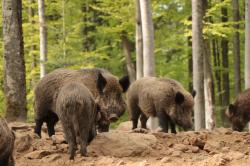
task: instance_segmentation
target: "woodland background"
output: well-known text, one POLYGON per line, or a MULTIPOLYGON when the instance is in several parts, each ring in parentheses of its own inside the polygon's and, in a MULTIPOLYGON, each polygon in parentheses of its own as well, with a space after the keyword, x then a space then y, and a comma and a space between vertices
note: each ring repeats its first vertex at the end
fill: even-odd
MULTIPOLYGON (((105 68, 117 76, 121 76, 127 73, 126 66, 128 62, 125 55, 130 55, 133 63, 135 65, 136 55, 135 45, 136 5, 135 1, 129 0, 60 0, 45 0, 45 12, 47 35, 47 60, 45 64, 47 73, 57 68, 69 68, 74 69, 94 67, 105 68)), ((203 21, 203 38, 208 42, 207 49, 211 59, 210 63, 213 76, 213 88, 215 105, 216 126, 229 126, 226 121, 224 112, 229 103, 233 101, 238 93, 242 91, 244 86, 244 75, 245 13, 245 2, 236 0, 239 6, 235 6, 232 0, 208 0, 207 7, 203 21), (240 61, 235 61, 235 56, 239 57, 240 61), (238 10, 238 17, 233 13, 238 10), (235 35, 239 35, 237 40, 235 40, 235 35), (239 43, 239 48, 235 47, 239 43)), ((169 77, 177 80, 183 84, 186 89, 192 90, 192 64, 191 21, 192 5, 190 0, 152 0, 151 2, 154 30, 154 45, 155 65, 156 75, 160 77, 169 77)), ((38 5, 36 0, 22 0, 22 20, 26 76, 27 105, 28 113, 28 121, 33 121, 33 89, 36 83, 40 79, 39 38, 39 26, 38 5)), ((3 63, 3 58, 0 58, 0 115, 5 113, 3 63)), ((3 34, 0 30, 0 55, 3 56, 3 34)), ((0 16, 0 24, 1 30, 3 25, 3 18, 0 16)), ((126 113, 123 118, 118 122, 128 119, 126 113)), ((0 12, 2 13, 2 3, 0 3, 0 12)))

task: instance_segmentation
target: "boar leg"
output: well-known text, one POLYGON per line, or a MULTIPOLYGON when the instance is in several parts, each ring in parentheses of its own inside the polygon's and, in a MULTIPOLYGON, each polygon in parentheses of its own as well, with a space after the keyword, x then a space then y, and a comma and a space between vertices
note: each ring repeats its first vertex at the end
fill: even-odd
POLYGON ((80 152, 81 156, 87 156, 87 143, 89 135, 89 134, 88 130, 84 129, 83 128, 80 132, 80 141, 79 139, 80 143, 80 152))
POLYGON ((69 124, 69 122, 62 122, 62 126, 65 134, 66 139, 69 145, 69 150, 70 158, 68 159, 73 160, 74 160, 75 153, 77 145, 76 142, 76 134, 72 123, 69 124))
POLYGON ((146 129, 147 128, 146 125, 148 119, 146 115, 143 113, 141 113, 140 122, 141 120, 141 128, 146 129))
POLYGON ((50 112, 47 117, 46 124, 47 122, 47 128, 49 137, 52 137, 50 136, 55 135, 55 131, 54 127, 55 125, 58 121, 59 120, 57 115, 51 111, 50 112))
POLYGON ((43 123, 44 120, 42 119, 36 119, 35 122, 36 123, 35 127, 35 131, 34 132, 39 135, 40 139, 41 137, 41 130, 43 123))
POLYGON ((3 166, 9 166, 9 156, 7 155, 3 157, 0 161, 0 165, 3 166))
POLYGON ((137 128, 138 122, 138 120, 140 116, 141 112, 140 108, 136 105, 132 108, 134 109, 131 109, 131 119, 133 124, 132 129, 132 130, 137 128))
POLYGON ((159 111, 157 112, 157 116, 159 119, 160 125, 162 129, 162 131, 168 133, 168 126, 169 118, 167 114, 163 111, 159 111))
POLYGON ((79 134, 80 153, 82 157, 83 156, 87 156, 87 145, 89 137, 90 136, 89 133, 92 128, 91 128, 89 123, 83 123, 87 121, 84 119, 88 118, 84 115, 78 115, 82 117, 76 117, 75 115, 74 121, 74 125, 73 123, 75 131, 75 132, 79 134))
POLYGON ((176 135, 175 123, 171 118, 170 116, 166 114, 168 123, 170 124, 171 129, 171 133, 175 133, 176 135))

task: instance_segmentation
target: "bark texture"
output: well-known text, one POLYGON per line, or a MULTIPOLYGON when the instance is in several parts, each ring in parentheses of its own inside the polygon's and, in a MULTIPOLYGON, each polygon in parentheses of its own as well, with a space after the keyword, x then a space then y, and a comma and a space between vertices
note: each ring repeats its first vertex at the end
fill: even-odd
POLYGON ((39 19, 40 35, 40 78, 44 77, 46 73, 46 69, 45 64, 47 60, 47 34, 46 30, 45 15, 45 5, 44 0, 38 0, 38 9, 39 19))
POLYGON ((142 77, 143 77, 143 44, 142 31, 141 18, 140 1, 141 0, 136 0, 136 79, 138 79, 142 77))
POLYGON ((155 68, 154 49, 154 31, 152 18, 151 5, 151 0, 140 0, 141 17, 142 27, 143 45, 143 70, 144 76, 154 76, 155 74, 155 68))
MULTIPOLYGON (((234 66, 234 93, 236 97, 240 92, 241 90, 241 82, 240 65, 240 35, 238 31, 240 27, 239 24, 236 24, 235 26, 234 24, 235 32, 233 36, 233 48, 234 66)), ((239 22, 240 20, 239 4, 238 0, 232 0, 233 12, 233 21, 235 22, 239 22)))
POLYGON ((202 128, 205 128, 205 121, 204 90, 204 86, 203 57, 203 43, 202 32, 203 26, 202 22, 203 14, 203 1, 199 0, 192 0, 192 42, 193 62, 193 86, 197 93, 196 93, 194 109, 194 114, 195 130, 198 130, 202 128))
POLYGON ((3 0, 3 25, 4 47, 4 88, 6 107, 6 117, 8 121, 25 120, 27 116, 26 101, 26 87, 25 73, 24 50, 23 43, 22 20, 22 4, 21 0, 15 0, 17 1, 9 0, 3 0))

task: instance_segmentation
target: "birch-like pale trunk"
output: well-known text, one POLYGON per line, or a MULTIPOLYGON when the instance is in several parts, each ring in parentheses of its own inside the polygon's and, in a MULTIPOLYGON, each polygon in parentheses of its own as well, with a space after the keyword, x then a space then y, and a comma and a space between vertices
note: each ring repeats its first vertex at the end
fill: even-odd
POLYGON ((208 40, 205 40, 204 43, 204 82, 204 89, 205 107, 205 111, 206 129, 210 130, 210 131, 214 129, 215 125, 214 108, 214 89, 213 80, 212 69, 210 53, 210 44, 208 40))
POLYGON ((155 74, 155 68, 154 49, 154 32, 152 16, 151 5, 151 0, 140 0, 141 19, 142 25, 142 29, 143 47, 143 75, 146 76, 154 76, 155 74))
MULTIPOLYGON (((250 1, 248 0, 246 0, 245 3, 245 89, 250 88, 250 1)), ((250 122, 249 124, 249 132, 250 130, 250 122)))
POLYGON ((201 0, 192 0, 192 45, 193 65, 193 86, 195 91, 196 89, 196 95, 194 99, 195 100, 194 111, 194 124, 195 130, 198 130, 202 128, 205 128, 205 109, 204 102, 205 104, 204 97, 204 78, 203 51, 203 42, 202 33, 203 25, 202 21, 203 15, 203 4, 201 0))
POLYGON ((3 32, 4 54, 3 56, 4 60, 4 91, 6 107, 6 117, 8 121, 16 121, 18 120, 25 121, 27 117, 26 100, 26 76, 25 72, 24 49, 23 41, 22 20, 22 0, 3 0, 3 32))
POLYGON ((139 78, 143 77, 143 44, 142 31, 141 18, 140 1, 141 0, 135 0, 136 2, 136 79, 141 79, 139 78))
POLYGON ((44 0, 38 0, 38 9, 39 19, 40 35, 40 78, 44 77, 46 73, 46 66, 45 64, 47 60, 47 34, 46 30, 45 13, 45 5, 44 0))

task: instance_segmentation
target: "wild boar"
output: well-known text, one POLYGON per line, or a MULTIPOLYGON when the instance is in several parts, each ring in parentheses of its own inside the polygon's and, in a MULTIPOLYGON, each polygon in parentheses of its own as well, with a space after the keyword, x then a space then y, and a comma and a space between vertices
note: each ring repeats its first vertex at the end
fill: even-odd
POLYGON ((5 119, 0 117, 0 165, 3 166, 13 166, 15 165, 15 161, 13 157, 13 153, 15 137, 14 132, 9 128, 7 123, 5 119))
POLYGON ((103 69, 86 69, 78 70, 62 69, 58 69, 46 75, 40 80, 36 86, 34 99, 35 121, 36 124, 35 131, 41 138, 41 129, 43 122, 47 122, 47 128, 49 136, 55 135, 54 127, 58 120, 58 118, 55 112, 55 103, 56 99, 55 97, 58 93, 60 88, 69 82, 73 80, 80 83, 84 84, 90 91, 94 97, 100 107, 101 118, 98 124, 98 129, 101 133, 109 130, 110 122, 115 121, 125 112, 125 102, 122 96, 122 92, 126 91, 129 85, 129 81, 127 76, 126 76, 119 80, 113 75, 109 72, 103 69))
POLYGON ((246 90, 239 94, 233 104, 230 104, 227 110, 226 109, 226 114, 232 124, 232 129, 238 131, 242 131, 247 124, 250 120, 250 89, 246 89, 246 90))
POLYGON ((127 96, 128 102, 127 100, 129 114, 132 121, 133 125, 132 129, 138 128, 137 127, 139 116, 141 121, 141 127, 146 129, 146 124, 148 117, 159 117, 161 127, 162 127, 164 132, 168 132, 168 124, 170 124, 172 132, 176 132, 175 129, 175 123, 181 126, 185 129, 191 128, 193 126, 192 117, 191 118, 194 104, 194 100, 192 95, 187 91, 183 87, 180 83, 172 79, 167 78, 145 77, 136 81, 130 85, 127 96))
POLYGON ((70 159, 74 159, 76 149, 77 145, 76 138, 78 138, 80 146, 80 152, 82 156, 86 156, 87 152, 87 144, 93 140, 96 135, 97 109, 94 99, 90 91, 83 84, 76 82, 71 82, 62 87, 59 92, 58 96, 56 100, 56 112, 58 116, 61 121, 66 140, 68 142, 69 146, 70 159))

